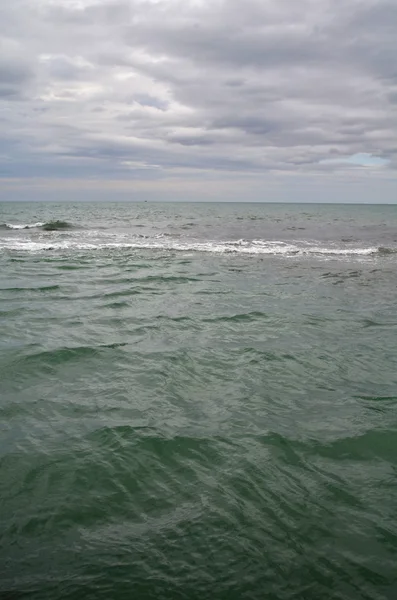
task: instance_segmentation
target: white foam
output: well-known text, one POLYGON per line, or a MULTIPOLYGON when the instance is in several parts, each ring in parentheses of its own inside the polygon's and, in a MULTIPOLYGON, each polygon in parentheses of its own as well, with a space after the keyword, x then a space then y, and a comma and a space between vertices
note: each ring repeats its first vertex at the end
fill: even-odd
POLYGON ((5 223, 5 226, 9 229, 20 230, 25 229, 29 229, 41 227, 46 223, 43 222, 35 222, 37 223, 29 224, 13 224, 5 223))
POLYGON ((124 249, 197 252, 204 252, 222 254, 268 255, 293 257, 298 256, 321 256, 325 257, 342 256, 369 256, 379 252, 377 247, 356 247, 324 246, 311 242, 289 243, 278 241, 255 240, 251 241, 242 240, 232 241, 183 241, 168 239, 137 239, 127 240, 123 238, 113 241, 106 239, 92 239, 88 242, 83 240, 80 237, 60 240, 41 240, 0 238, 0 249, 32 252, 77 250, 78 251, 108 249, 124 249))

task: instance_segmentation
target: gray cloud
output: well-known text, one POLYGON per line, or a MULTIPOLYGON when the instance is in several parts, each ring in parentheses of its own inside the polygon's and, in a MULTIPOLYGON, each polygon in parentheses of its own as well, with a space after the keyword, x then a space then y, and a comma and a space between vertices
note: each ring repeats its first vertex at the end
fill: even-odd
POLYGON ((263 174, 303 174, 315 177, 327 173, 358 176, 357 162, 348 162, 349 157, 363 154, 383 158, 384 162, 363 165, 362 172, 377 169, 377 177, 395 177, 397 141, 397 38, 395 31, 397 8, 394 0, 303 0, 299 4, 292 0, 243 0, 191 1, 169 0, 81 1, 15 0, 0 7, 0 52, 1 154, 4 163, 0 176, 15 177, 61 177, 166 178, 189 171, 263 174), (338 156, 346 161, 327 161, 338 156))
POLYGON ((11 100, 22 99, 23 95, 28 92, 29 86, 34 78, 34 63, 29 57, 24 55, 23 49, 19 42, 5 38, 0 36, 0 98, 7 98, 11 100))

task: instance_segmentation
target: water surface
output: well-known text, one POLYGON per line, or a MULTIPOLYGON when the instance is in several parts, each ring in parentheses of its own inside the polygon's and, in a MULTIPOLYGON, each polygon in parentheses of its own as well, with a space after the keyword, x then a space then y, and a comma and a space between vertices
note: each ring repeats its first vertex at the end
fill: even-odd
POLYGON ((160 599, 375 600, 396 598, 397 506, 396 476, 397 458, 397 207, 389 206, 206 204, 2 203, 0 211, 0 598, 75 599, 160 599))

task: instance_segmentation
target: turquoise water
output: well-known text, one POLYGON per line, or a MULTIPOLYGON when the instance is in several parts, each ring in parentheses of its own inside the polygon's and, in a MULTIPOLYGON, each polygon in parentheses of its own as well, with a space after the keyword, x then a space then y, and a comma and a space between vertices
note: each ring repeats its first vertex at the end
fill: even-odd
POLYGON ((2 203, 0 209, 0 599, 261 599, 274 600, 393 599, 397 597, 397 300, 397 207, 215 204, 108 204, 2 203))

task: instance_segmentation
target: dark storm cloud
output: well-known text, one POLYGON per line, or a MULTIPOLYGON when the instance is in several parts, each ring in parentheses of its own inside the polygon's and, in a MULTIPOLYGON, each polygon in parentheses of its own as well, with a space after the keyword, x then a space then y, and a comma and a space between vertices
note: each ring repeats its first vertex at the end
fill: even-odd
POLYGON ((294 0, 159 1, 61 0, 15 0, 0 7, 0 99, 2 106, 2 154, 9 162, 6 172, 29 177, 34 169, 50 177, 79 175, 100 176, 166 175, 174 169, 191 169, 264 173, 317 173, 346 170, 356 171, 357 164, 327 160, 365 154, 384 158, 382 169, 390 175, 396 167, 397 111, 396 30, 397 6, 393 0, 303 0, 299 3, 294 0))

